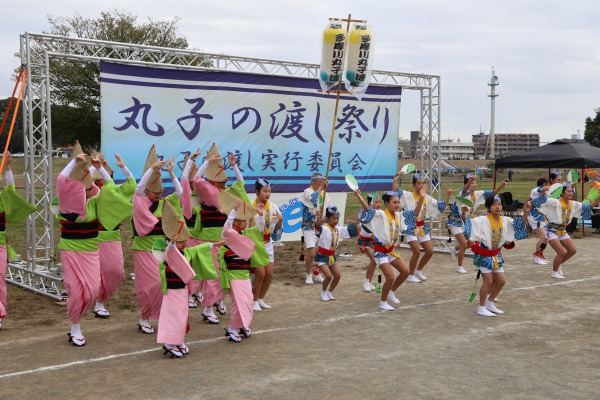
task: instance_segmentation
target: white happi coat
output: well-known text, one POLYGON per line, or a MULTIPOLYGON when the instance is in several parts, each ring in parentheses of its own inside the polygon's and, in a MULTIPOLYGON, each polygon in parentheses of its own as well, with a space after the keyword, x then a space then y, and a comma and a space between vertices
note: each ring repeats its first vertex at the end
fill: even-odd
POLYGON ((566 225, 570 223, 572 218, 580 218, 582 215, 582 211, 583 207, 582 203, 576 201, 570 200, 571 208, 571 214, 568 221, 563 221, 563 211, 562 206, 560 200, 548 197, 544 203, 536 209, 546 216, 547 220, 551 223, 562 225, 566 225))
MULTIPOLYGON (((416 220, 425 220, 431 218, 435 218, 439 216, 441 212, 438 207, 438 202, 439 201, 428 195, 426 197, 427 208, 425 216, 422 208, 419 216, 415 216, 416 220)), ((417 204, 414 199, 412 191, 403 191, 399 193, 400 203, 403 209, 408 211, 411 210, 415 210, 417 204)))
POLYGON ((398 246, 401 244, 400 240, 401 232, 406 229, 406 225, 404 221, 404 217, 401 212, 396 212, 395 214, 399 221, 397 233, 395 239, 390 236, 389 221, 384 210, 374 210, 375 214, 369 222, 366 223, 360 222, 372 232, 375 237, 375 239, 387 247, 391 245, 398 246))
MULTIPOLYGON (((488 216, 480 216, 471 220, 471 231, 470 240, 474 241, 478 241, 484 245, 488 249, 492 249, 492 228, 488 216)), ((515 240, 514 218, 501 216, 503 228, 501 237, 496 248, 501 247, 504 243, 516 241, 515 240)))

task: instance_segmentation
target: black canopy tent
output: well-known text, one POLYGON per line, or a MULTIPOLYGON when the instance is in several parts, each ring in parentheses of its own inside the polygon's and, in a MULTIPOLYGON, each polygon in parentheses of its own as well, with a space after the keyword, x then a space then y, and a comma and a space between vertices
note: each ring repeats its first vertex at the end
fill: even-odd
POLYGON ((600 148, 594 147, 588 144, 574 143, 567 140, 558 140, 544 146, 503 158, 497 159, 495 163, 494 180, 494 189, 496 186, 496 169, 509 168, 558 168, 581 169, 582 184, 581 193, 584 194, 584 176, 586 168, 591 168, 600 167, 600 148))
POLYGON ((600 167, 600 148, 594 147, 588 144, 575 143, 565 140, 558 140, 549 144, 524 152, 495 160, 495 169, 508 168, 562 168, 579 169, 600 167))

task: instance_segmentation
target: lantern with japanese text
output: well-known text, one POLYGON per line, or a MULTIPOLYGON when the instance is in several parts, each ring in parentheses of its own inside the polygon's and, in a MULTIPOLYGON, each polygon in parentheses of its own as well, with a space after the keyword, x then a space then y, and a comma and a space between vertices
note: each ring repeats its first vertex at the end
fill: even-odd
POLYGON ((323 93, 339 83, 342 78, 344 67, 344 55, 347 33, 343 28, 341 20, 331 20, 327 25, 323 32, 322 41, 322 54, 319 75, 319 82, 323 93))
POLYGON ((355 23, 349 34, 348 42, 345 78, 344 82, 347 90, 360 99, 365 92, 369 84, 371 72, 371 62, 373 54, 373 34, 365 23, 355 23))

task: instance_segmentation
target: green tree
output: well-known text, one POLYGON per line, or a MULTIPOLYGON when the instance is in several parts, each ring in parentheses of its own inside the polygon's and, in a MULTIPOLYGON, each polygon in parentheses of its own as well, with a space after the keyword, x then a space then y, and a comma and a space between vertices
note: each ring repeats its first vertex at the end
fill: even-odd
MULTIPOLYGON (((13 129, 13 131, 8 149, 11 153, 18 153, 24 151, 24 142, 22 120, 21 105, 19 108, 13 129)), ((16 98, 12 105, 3 130, 0 136, 0 153, 4 151, 14 113, 14 108, 16 104, 16 98)), ((0 99, 0 125, 5 116, 10 98, 0 99)))
MULTIPOLYGON (((54 105, 52 109, 53 142, 64 144, 71 143, 76 138, 84 145, 97 146, 100 141, 100 100, 99 65, 94 63, 85 63, 52 58, 51 63, 52 100, 54 105)), ((71 17, 47 16, 50 29, 49 34, 64 36, 182 49, 187 49, 188 40, 178 32, 179 17, 162 20, 156 20, 149 18, 145 21, 138 21, 138 17, 124 11, 110 10, 95 18, 84 17, 77 13, 71 17)))
POLYGON ((585 128, 584 137, 587 142, 596 147, 600 147, 600 108, 596 108, 594 111, 596 112, 596 116, 593 118, 587 117, 585 121, 585 128))

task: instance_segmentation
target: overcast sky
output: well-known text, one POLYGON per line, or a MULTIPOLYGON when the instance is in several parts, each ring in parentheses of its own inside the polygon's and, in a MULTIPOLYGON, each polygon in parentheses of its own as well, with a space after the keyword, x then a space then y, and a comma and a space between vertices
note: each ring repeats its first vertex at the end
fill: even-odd
MULTIPOLYGON (((500 82, 496 107, 496 132, 540 133, 543 143, 570 136, 578 131, 583 135, 586 117, 595 115, 594 109, 600 106, 600 0, 510 0, 498 1, 474 0, 423 0, 416 2, 335 0, 271 1, 203 1, 179 0, 175 2, 146 0, 88 2, 71 0, 38 1, 26 0, 18 4, 13 2, 3 7, 0 28, 0 97, 10 96, 14 85, 10 75, 21 61, 11 55, 19 50, 19 35, 25 32, 39 33, 49 30, 47 15, 72 16, 74 12, 93 17, 110 8, 122 9, 138 15, 140 19, 181 17, 180 34, 188 38, 190 46, 205 52, 314 63, 320 63, 320 36, 329 17, 346 17, 350 12, 354 18, 367 19, 373 28, 375 49, 374 69, 423 74, 441 75, 441 137, 470 141, 472 135, 482 129, 487 133, 490 128, 489 82, 493 65, 500 82)), ((405 91, 403 95, 400 126, 400 138, 409 138, 408 131, 419 129, 419 97, 415 91, 405 91)))

